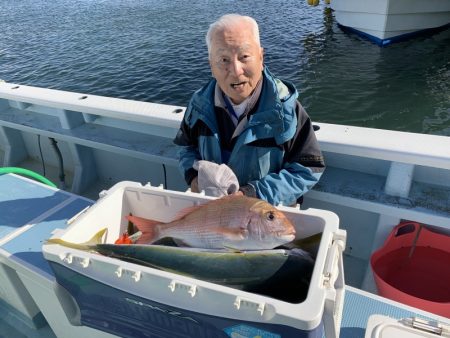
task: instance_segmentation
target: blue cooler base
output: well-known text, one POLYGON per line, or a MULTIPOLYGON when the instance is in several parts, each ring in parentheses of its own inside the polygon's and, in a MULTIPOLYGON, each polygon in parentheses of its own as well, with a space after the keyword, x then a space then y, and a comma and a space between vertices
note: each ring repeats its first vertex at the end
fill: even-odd
POLYGON ((306 331, 283 325, 253 322, 224 318, 173 307, 147 299, 119 290, 69 269, 59 264, 49 261, 59 285, 69 292, 76 302, 80 312, 79 325, 83 325, 123 337, 181 338, 194 337, 198 338, 205 337, 209 338, 228 337, 254 337, 269 338, 292 337, 323 338, 323 324, 310 331, 306 331))

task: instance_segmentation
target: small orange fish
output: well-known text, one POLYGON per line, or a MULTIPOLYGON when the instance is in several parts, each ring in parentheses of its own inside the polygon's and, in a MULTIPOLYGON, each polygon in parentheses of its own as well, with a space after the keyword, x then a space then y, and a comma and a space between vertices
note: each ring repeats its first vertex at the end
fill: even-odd
POLYGON ((133 223, 143 234, 136 243, 149 244, 166 237, 171 237, 182 242, 187 246, 201 248, 217 249, 228 248, 239 250, 259 250, 270 249, 292 241, 295 237, 295 228, 289 219, 280 211, 270 204, 262 200, 239 195, 229 195, 199 206, 192 207, 182 210, 181 214, 173 222, 163 223, 130 215, 126 218, 133 223))
POLYGON ((131 244, 133 243, 131 239, 130 238, 127 233, 123 233, 115 242, 115 244, 131 244))

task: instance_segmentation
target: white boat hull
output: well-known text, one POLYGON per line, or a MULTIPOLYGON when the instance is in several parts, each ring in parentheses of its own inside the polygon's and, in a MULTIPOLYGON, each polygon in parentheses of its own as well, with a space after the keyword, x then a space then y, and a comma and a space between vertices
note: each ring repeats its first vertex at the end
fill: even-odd
POLYGON ((332 0, 331 7, 335 12, 335 16, 337 21, 340 25, 358 32, 383 45, 421 31, 443 27, 450 23, 450 1, 442 0, 431 0, 427 1, 415 0, 381 0, 377 1, 367 0, 332 0))

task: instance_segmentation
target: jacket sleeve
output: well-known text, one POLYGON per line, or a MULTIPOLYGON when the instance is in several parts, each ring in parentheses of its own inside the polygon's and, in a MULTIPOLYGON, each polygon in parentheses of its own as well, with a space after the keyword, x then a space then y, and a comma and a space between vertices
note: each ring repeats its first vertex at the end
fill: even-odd
POLYGON ((300 197, 312 188, 319 180, 325 168, 324 160, 310 119, 306 112, 297 100, 296 110, 298 123, 296 133, 292 139, 283 145, 285 151, 281 170, 276 173, 271 173, 259 180, 249 182, 249 187, 244 188, 244 193, 252 187, 258 197, 266 200, 270 203, 276 205, 280 203, 284 205, 294 205, 300 197))
POLYGON ((192 180, 196 177, 198 173, 193 167, 194 161, 200 159, 200 155, 198 151, 197 138, 193 136, 193 131, 191 130, 186 122, 186 115, 189 114, 189 109, 187 109, 185 114, 186 114, 181 123, 180 127, 174 140, 174 143, 179 146, 178 156, 179 164, 179 168, 184 177, 187 184, 190 185, 192 180))

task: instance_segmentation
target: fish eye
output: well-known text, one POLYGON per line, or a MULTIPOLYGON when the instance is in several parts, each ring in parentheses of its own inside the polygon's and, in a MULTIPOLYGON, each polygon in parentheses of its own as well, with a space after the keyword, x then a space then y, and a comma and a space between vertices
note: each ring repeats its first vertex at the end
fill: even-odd
POLYGON ((275 219, 275 215, 274 215, 273 211, 269 211, 266 215, 267 220, 272 221, 275 219))

